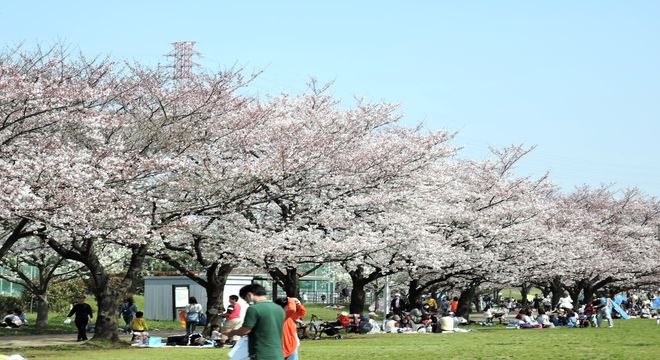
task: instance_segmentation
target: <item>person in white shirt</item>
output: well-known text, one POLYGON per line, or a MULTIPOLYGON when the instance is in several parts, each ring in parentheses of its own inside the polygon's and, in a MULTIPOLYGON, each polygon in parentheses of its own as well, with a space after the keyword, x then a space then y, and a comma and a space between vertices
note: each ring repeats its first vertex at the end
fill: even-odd
POLYGON ((544 327, 544 328, 549 327, 554 327, 554 324, 551 323, 548 315, 542 310, 540 310, 536 319, 536 322, 544 327))
POLYGON ((3 319, 2 324, 3 327, 20 328, 23 324, 19 317, 12 312, 10 310, 3 319))
POLYGON ((372 327, 369 333, 377 333, 381 332, 381 328, 378 321, 376 319, 377 315, 375 314, 377 313, 371 312, 368 314, 369 318, 369 323, 370 323, 372 327))
POLYGON ((195 297, 189 297, 189 304, 185 307, 186 319, 186 335, 189 335, 195 332, 196 327, 199 321, 202 311, 202 307, 197 301, 195 297))
POLYGON ((440 328, 442 332, 453 332, 454 330, 454 322, 453 313, 449 312, 439 319, 440 324, 440 328))
POLYGON ((647 303, 641 310, 641 318, 651 318, 651 312, 650 307, 647 303))
POLYGON ((484 313, 484 317, 486 322, 491 323, 493 322, 493 311, 491 307, 490 306, 486 306, 484 313))
POLYGON ((541 302, 546 311, 547 311, 551 310, 552 302, 551 298, 548 296, 543 297, 543 298, 541 302))
POLYGON ((572 299, 567 292, 564 292, 563 296, 559 299, 559 302, 557 306, 558 309, 564 309, 566 310, 573 309, 573 301, 572 299))
POLYGON ((211 330, 211 340, 212 340, 215 347, 223 347, 224 343, 222 340, 222 335, 219 330, 220 330, 220 326, 216 324, 217 325, 212 325, 211 330))
POLYGON ((400 319, 398 315, 390 315, 390 317, 386 320, 384 324, 383 331, 387 333, 397 333, 398 331, 398 322, 400 319))

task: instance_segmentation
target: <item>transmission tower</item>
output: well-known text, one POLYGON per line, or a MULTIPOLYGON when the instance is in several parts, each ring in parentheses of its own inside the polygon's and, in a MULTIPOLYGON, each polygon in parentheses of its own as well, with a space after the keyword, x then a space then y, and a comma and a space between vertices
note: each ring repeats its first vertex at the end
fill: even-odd
POLYGON ((201 54, 193 49, 196 42, 194 41, 182 41, 172 43, 174 49, 165 56, 174 57, 173 62, 168 67, 173 68, 173 78, 176 80, 192 78, 192 68, 200 65, 192 61, 192 56, 200 56, 201 54))

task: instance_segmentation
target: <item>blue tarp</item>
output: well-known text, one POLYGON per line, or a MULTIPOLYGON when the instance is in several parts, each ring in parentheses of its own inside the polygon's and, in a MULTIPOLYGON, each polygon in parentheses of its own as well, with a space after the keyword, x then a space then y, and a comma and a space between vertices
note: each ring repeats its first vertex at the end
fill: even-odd
POLYGON ((613 302, 613 308, 620 314, 622 319, 629 319, 630 317, 627 313, 627 312, 623 310, 619 304, 615 302, 613 302))
POLYGON ((652 308, 655 309, 660 309, 660 297, 657 297, 652 304, 652 308))
POLYGON ((628 299, 625 295, 621 294, 615 296, 614 301, 616 304, 620 304, 624 301, 628 300, 628 299))

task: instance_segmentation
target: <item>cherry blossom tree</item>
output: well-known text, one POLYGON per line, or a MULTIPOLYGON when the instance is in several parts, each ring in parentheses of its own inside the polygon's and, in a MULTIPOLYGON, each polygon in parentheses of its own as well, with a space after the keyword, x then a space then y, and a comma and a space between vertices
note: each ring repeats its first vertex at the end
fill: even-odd
MULTIPOLYGON (((251 211, 251 218, 264 236, 264 255, 255 262, 266 268, 283 287, 289 296, 296 296, 299 276, 298 265, 309 264, 308 273, 324 262, 340 261, 348 265, 352 258, 368 253, 380 242, 377 235, 385 231, 369 221, 368 216, 380 216, 386 206, 393 206, 394 200, 386 195, 402 193, 391 190, 406 186, 399 179, 405 179, 437 159, 446 156, 450 151, 445 147, 450 135, 444 132, 423 134, 420 129, 408 129, 396 126, 399 116, 394 113, 396 106, 389 104, 358 102, 354 109, 341 110, 336 101, 324 93, 314 91, 296 99, 285 97, 277 98, 278 134, 285 134, 286 142, 278 142, 277 154, 287 180, 269 182, 266 187, 270 202, 251 211)), ((363 287, 353 286, 354 291, 360 291, 364 300, 363 287)))
POLYGON ((44 329, 48 326, 49 304, 47 292, 50 285, 81 277, 81 266, 63 258, 50 249, 46 243, 39 237, 32 236, 26 238, 11 248, 5 257, 1 259, 0 264, 10 272, 0 274, 0 278, 20 285, 36 299, 36 328, 44 329))
POLYGON ((412 293, 417 294, 432 285, 462 289, 459 304, 458 315, 468 317, 470 310, 470 305, 480 285, 487 283, 511 283, 516 277, 521 255, 540 234, 535 223, 537 216, 543 213, 547 203, 546 198, 555 189, 546 177, 535 179, 517 177, 513 170, 516 163, 531 150, 520 147, 511 147, 502 149, 494 149, 494 159, 481 161, 459 160, 445 170, 450 176, 438 177, 439 181, 427 180, 426 196, 419 197, 427 211, 419 215, 427 233, 424 237, 429 251, 427 259, 418 259, 409 269, 412 293), (433 196, 429 196, 435 189, 441 189, 433 196))
MULTIPOLYGON (((30 121, 46 121, 46 125, 34 125, 26 132, 14 126, 4 142, 14 147, 3 154, 2 170, 8 181, 3 181, 2 219, 19 219, 18 224, 35 224, 32 233, 43 238, 62 257, 83 263, 90 273, 93 291, 99 306, 95 338, 117 339, 117 308, 141 269, 149 246, 162 224, 182 216, 182 211, 172 212, 172 198, 164 195, 173 188, 169 182, 177 171, 186 167, 189 159, 185 154, 192 146, 210 142, 207 124, 220 114, 236 106, 232 93, 238 78, 230 73, 204 74, 185 82, 173 83, 166 72, 133 65, 113 70, 111 64, 105 64, 104 78, 99 80, 97 74, 61 59, 58 73, 92 74, 85 77, 65 79, 73 84, 65 88, 66 82, 62 80, 58 87, 63 93, 49 94, 44 101, 61 102, 71 97, 78 108, 67 108, 55 115, 42 113, 29 117, 30 121), (127 256, 124 275, 118 282, 113 282, 106 258, 127 256), (12 133, 26 133, 31 136, 16 137, 12 133)), ((24 91, 15 82, 7 82, 7 93, 17 98, 24 91)), ((6 239, 13 241, 24 233, 14 229, 6 239)))
POLYGON ((70 124, 76 122, 85 111, 99 105, 99 98, 91 95, 107 80, 109 71, 112 65, 107 59, 67 58, 66 50, 60 44, 47 49, 38 48, 30 53, 19 48, 6 50, 0 54, 0 239, 0 258, 4 256, 15 243, 31 234, 34 229, 34 224, 23 207, 34 208, 39 207, 39 200, 27 182, 23 181, 22 176, 36 175, 29 162, 45 153, 52 144, 48 144, 48 138, 70 124))

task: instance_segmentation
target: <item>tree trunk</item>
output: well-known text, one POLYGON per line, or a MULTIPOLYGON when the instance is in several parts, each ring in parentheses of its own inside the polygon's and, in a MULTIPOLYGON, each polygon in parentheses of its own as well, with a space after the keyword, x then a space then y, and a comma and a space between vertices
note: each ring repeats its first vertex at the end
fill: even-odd
POLYGON ((384 286, 381 286, 377 283, 376 283, 373 290, 374 296, 374 300, 373 298, 374 304, 374 311, 377 312, 380 307, 380 299, 383 294, 384 286))
MULTIPOLYGON (((590 280, 585 281, 585 285, 583 289, 584 297, 584 302, 586 303, 593 300, 595 293, 609 284, 615 281, 611 276, 601 280, 598 280, 598 276, 590 280)), ((611 293, 614 295, 620 291, 616 291, 611 293)))
POLYGON ((408 297, 408 303, 412 306, 416 307, 421 306, 422 302, 421 297, 423 293, 424 289, 420 284, 418 279, 413 279, 409 282, 408 297))
POLYGON ((476 292, 476 286, 473 285, 462 291, 459 298, 457 311, 456 314, 457 317, 462 317, 468 320, 471 312, 471 304, 476 292))
POLYGON ((11 233, 0 246, 0 259, 4 257, 14 244, 24 237, 28 236, 32 234, 31 232, 26 232, 22 231, 27 227, 30 221, 24 218, 20 218, 22 219, 14 226, 14 228, 11 233))
POLYGON ((49 304, 47 298, 45 294, 41 294, 36 296, 37 301, 36 306, 37 317, 36 322, 36 328, 41 329, 46 329, 48 325, 49 309, 49 304))
POLYGON ((576 309, 579 307, 579 296, 582 291, 589 283, 589 282, 590 281, 582 279, 584 280, 575 281, 574 286, 568 286, 564 288, 569 292, 573 302, 573 308, 576 309))
POLYGON ((586 304, 593 300, 594 296, 594 292, 598 289, 595 289, 593 286, 589 285, 590 286, 585 286, 583 290, 584 298, 583 300, 585 304, 586 304))
POLYGON ((207 302, 206 306, 207 318, 207 323, 204 330, 204 334, 210 334, 211 325, 220 325, 221 321, 220 314, 220 309, 224 307, 223 301, 224 293, 224 289, 229 275, 234 267, 227 264, 221 265, 217 263, 207 269, 206 274, 207 274, 205 288, 207 295, 207 302))
POLYGON ((380 278, 386 275, 379 271, 374 271, 368 274, 365 274, 365 270, 363 266, 359 266, 356 268, 348 271, 352 281, 352 286, 350 303, 349 308, 350 313, 357 314, 361 314, 364 310, 365 307, 366 293, 365 289, 367 285, 380 278))
POLYGON ((531 285, 523 283, 521 286, 521 302, 523 306, 525 306, 529 305, 528 296, 531 289, 531 285))
POLYGON ((366 297, 365 284, 363 280, 353 279, 352 286, 350 303, 349 310, 350 314, 361 314, 364 310, 365 303, 366 297))
POLYGON ((284 272, 279 269, 275 269, 270 271, 269 272, 272 278, 282 287, 285 292, 287 297, 300 298, 299 287, 299 278, 297 270, 295 267, 286 267, 284 272))
POLYGON ((48 238, 48 244, 62 257, 80 262, 89 270, 92 283, 92 292, 97 300, 98 310, 96 315, 95 331, 92 340, 110 340, 114 342, 119 340, 118 332, 119 326, 118 321, 119 307, 128 294, 142 267, 147 254, 147 244, 127 246, 131 252, 130 260, 123 276, 115 282, 107 272, 95 250, 95 241, 102 241, 102 239, 92 238, 79 239, 80 243, 75 245, 71 248, 66 247, 52 238, 48 238))
POLYGON ((481 296, 480 294, 474 294, 477 295, 473 297, 473 303, 475 306, 475 310, 476 312, 480 312, 482 311, 481 302, 480 300, 481 296))
POLYGON ((559 300, 562 296, 563 288, 560 277, 554 277, 551 282, 550 285, 550 290, 552 294, 551 302, 551 308, 553 308, 558 304, 559 300))
POLYGON ((499 305, 501 301, 500 291, 501 293, 502 289, 494 289, 492 295, 492 300, 495 304, 499 305))
POLYGON ((109 278, 105 276, 105 281, 101 282, 106 284, 106 286, 99 286, 100 284, 96 284, 94 292, 98 307, 98 312, 95 314, 96 318, 94 335, 92 340, 110 340, 114 342, 119 341, 118 330, 119 326, 118 321, 118 310, 122 302, 123 297, 119 297, 114 294, 108 285, 109 278))
POLYGON ((142 268, 147 255, 148 245, 145 244, 141 245, 136 245, 131 247, 131 256, 129 264, 124 275, 119 282, 114 284, 110 282, 111 278, 105 271, 97 256, 93 253, 92 259, 85 263, 92 273, 92 277, 94 284, 94 293, 97 298, 98 306, 98 312, 93 340, 101 339, 105 340, 118 341, 118 321, 119 313, 118 309, 123 301, 128 295, 142 268))

